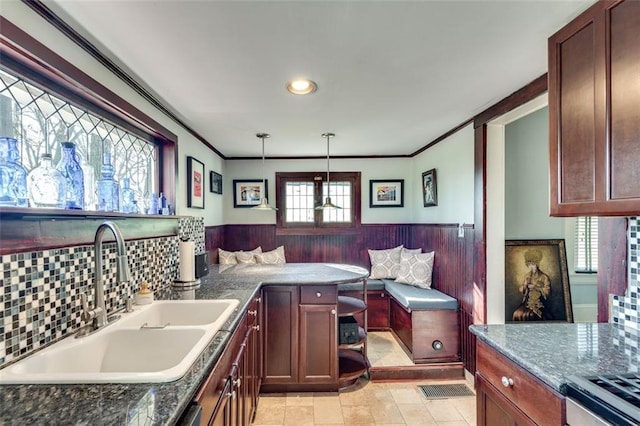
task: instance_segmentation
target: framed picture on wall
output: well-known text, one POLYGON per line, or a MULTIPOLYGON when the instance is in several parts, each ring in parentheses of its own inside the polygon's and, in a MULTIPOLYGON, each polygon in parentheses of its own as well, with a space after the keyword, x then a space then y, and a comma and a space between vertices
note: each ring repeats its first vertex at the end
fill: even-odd
POLYGON ((222 175, 213 171, 210 171, 210 192, 218 194, 222 194, 222 175))
POLYGON ((268 198, 268 180, 256 179, 249 179, 247 180, 233 180, 234 196, 234 208, 249 208, 260 204, 260 201, 262 197, 268 198))
POLYGON ((403 207, 404 188, 404 180, 400 179, 395 180, 370 180, 370 208, 383 207, 403 207))
POLYGON ((199 208, 204 209, 204 164, 193 157, 189 156, 187 159, 187 206, 193 208, 199 208))
POLYGON ((565 243, 563 239, 552 239, 548 240, 505 240, 505 322, 533 321, 548 321, 573 322, 573 317, 566 256, 565 243))
POLYGON ((423 202, 424 207, 437 206, 437 189, 436 168, 429 170, 422 173, 422 180, 423 202))

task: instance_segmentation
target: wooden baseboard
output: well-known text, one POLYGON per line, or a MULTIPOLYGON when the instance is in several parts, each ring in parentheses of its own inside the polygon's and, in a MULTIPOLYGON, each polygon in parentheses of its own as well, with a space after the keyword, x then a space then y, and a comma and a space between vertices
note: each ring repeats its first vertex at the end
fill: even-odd
POLYGON ((369 374, 371 380, 380 382, 393 381, 409 381, 435 379, 442 380, 453 380, 465 378, 465 371, 463 362, 453 362, 449 363, 444 363, 424 364, 409 366, 386 366, 370 367, 369 374))

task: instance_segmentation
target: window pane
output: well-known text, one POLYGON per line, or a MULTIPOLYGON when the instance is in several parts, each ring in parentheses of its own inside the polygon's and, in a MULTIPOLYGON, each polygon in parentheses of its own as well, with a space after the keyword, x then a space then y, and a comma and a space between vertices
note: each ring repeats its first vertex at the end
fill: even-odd
POLYGON ((286 204, 285 217, 286 222, 314 222, 313 197, 313 183, 309 182, 287 182, 285 189, 285 200, 286 204))
MULTIPOLYGON (((124 179, 128 178, 140 213, 146 213, 149 194, 159 190, 155 187, 158 156, 158 149, 156 145, 106 121, 101 117, 94 114, 52 94, 46 92, 4 69, 0 69, 0 135, 17 138, 20 151, 20 162, 28 172, 39 166, 41 154, 48 153, 52 154, 54 166, 61 160, 61 142, 68 141, 76 144, 76 151, 84 176, 84 210, 97 210, 97 181, 101 178, 101 170, 105 153, 109 153, 114 172, 114 178, 122 187, 124 179)), ((130 214, 133 211, 125 211, 121 201, 120 210, 130 214)))
MULTIPOLYGON (((323 222, 336 222, 347 223, 351 222, 351 184, 348 182, 330 182, 330 196, 334 205, 341 207, 340 209, 323 210, 323 222)), ((323 201, 327 196, 327 183, 323 182, 323 201)))
POLYGON ((575 252, 574 267, 576 272, 597 272, 598 262, 598 217, 580 217, 576 218, 575 237, 575 252))

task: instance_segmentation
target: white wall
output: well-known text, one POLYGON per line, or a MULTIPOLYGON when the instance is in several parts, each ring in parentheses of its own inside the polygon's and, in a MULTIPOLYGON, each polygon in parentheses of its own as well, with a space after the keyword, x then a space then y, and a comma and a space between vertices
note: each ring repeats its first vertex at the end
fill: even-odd
POLYGON ((151 117, 178 136, 178 169, 176 195, 176 211, 178 215, 201 216, 205 217, 205 225, 215 225, 223 223, 223 209, 221 196, 209 192, 209 170, 214 170, 224 175, 225 169, 224 161, 185 130, 165 115, 157 110, 103 66, 20 1, 2 1, 2 16, 9 20, 62 57, 151 117), (206 185, 205 198, 205 210, 187 208, 186 171, 186 156, 192 156, 205 164, 206 185))
POLYGON ((474 135, 473 124, 469 125, 415 157, 412 164, 412 175, 414 179, 413 196, 417 201, 414 207, 414 222, 421 223, 463 223, 470 224, 474 223, 474 135), (422 173, 433 168, 436 168, 438 206, 424 207, 422 201, 422 192, 421 181, 422 173))
MULTIPOLYGON (((412 223, 412 212, 418 200, 411 196, 412 192, 413 179, 410 173, 412 159, 404 158, 392 158, 388 159, 330 159, 330 172, 361 172, 361 195, 362 223, 412 223), (404 179, 404 207, 384 208, 369 208, 369 183, 370 179, 404 179)), ((227 224, 276 224, 276 212, 265 212, 233 207, 233 179, 262 179, 262 160, 228 160, 227 165, 227 175, 223 179, 224 193, 226 198, 224 219, 227 224)), ((321 172, 326 173, 327 164, 326 159, 310 159, 306 160, 265 160, 265 175, 268 180, 268 192, 270 205, 275 206, 275 172, 321 172)))
MULTIPOLYGON (((345 171, 360 171, 362 175, 361 187, 362 223, 473 223, 474 201, 474 140, 473 127, 470 125, 413 158, 361 159, 331 159, 330 166, 332 172, 345 171), (404 208, 369 208, 370 186, 369 181, 379 179, 404 179, 404 208), (432 168, 436 168, 438 206, 430 207, 423 207, 421 181, 423 172, 432 168)), ((229 160, 226 167, 227 173, 223 180, 225 199, 224 222, 230 224, 275 224, 277 215, 273 212, 265 212, 233 207, 233 179, 262 179, 262 161, 258 160, 229 160)), ((315 159, 311 160, 265 160, 265 175, 268 180, 268 191, 270 204, 275 206, 275 173, 291 171, 300 172, 311 171, 326 172, 326 159, 315 159)))

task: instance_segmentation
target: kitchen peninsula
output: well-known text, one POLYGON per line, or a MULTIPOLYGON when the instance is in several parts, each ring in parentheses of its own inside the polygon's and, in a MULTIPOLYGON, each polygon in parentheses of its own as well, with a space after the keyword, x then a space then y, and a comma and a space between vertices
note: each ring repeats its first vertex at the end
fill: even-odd
MULTIPOLYGON (((97 421, 106 424, 148 423, 151 418, 153 424, 176 424, 190 405, 199 389, 222 355, 237 328, 245 321, 247 311, 258 294, 266 287, 273 286, 294 285, 298 287, 333 286, 343 283, 363 281, 368 277, 368 271, 362 268, 347 265, 327 264, 290 264, 281 265, 237 265, 229 267, 211 265, 209 274, 201 279, 201 287, 195 291, 195 299, 240 299, 239 306, 181 380, 168 383, 132 384, 0 385, 0 424, 93 424, 97 421)), ((164 294, 155 296, 167 299, 177 297, 177 293, 167 289, 164 294)))

